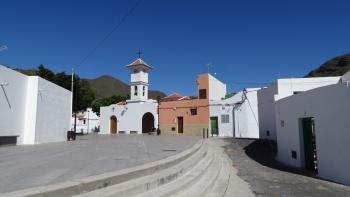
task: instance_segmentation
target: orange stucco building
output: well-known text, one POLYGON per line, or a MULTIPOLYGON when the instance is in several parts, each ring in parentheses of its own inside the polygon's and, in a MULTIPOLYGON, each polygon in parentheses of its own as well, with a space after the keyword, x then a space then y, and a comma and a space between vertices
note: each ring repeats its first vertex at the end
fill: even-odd
POLYGON ((202 74, 197 77, 198 98, 190 98, 186 96, 182 96, 175 93, 169 96, 164 98, 160 103, 159 108, 159 124, 162 134, 169 135, 181 134, 185 135, 189 135, 202 136, 204 130, 206 134, 206 132, 209 127, 209 79, 211 75, 207 74, 202 74))

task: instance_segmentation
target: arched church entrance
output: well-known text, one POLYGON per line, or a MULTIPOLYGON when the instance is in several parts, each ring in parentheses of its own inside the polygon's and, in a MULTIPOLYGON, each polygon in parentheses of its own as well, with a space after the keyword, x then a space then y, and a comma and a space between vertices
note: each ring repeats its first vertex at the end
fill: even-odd
POLYGON ((145 133, 152 132, 154 127, 154 117, 152 113, 148 112, 144 114, 142 118, 142 133, 145 133))
POLYGON ((112 134, 116 134, 117 132, 117 120, 116 115, 115 117, 114 115, 110 117, 110 133, 112 134))

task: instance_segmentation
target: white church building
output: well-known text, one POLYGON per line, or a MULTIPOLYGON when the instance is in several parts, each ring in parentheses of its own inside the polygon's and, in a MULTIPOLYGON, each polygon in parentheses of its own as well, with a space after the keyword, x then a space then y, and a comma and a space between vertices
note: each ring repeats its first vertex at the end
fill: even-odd
POLYGON ((66 140, 67 132, 70 128, 71 112, 72 114, 71 92, 48 81, 37 76, 27 76, 0 64, 0 144, 38 144, 42 143, 64 141, 66 140))
POLYGON ((259 138, 258 108, 257 101, 257 91, 261 88, 249 88, 239 92, 233 96, 227 99, 214 101, 210 101, 210 117, 217 117, 221 120, 218 122, 218 136, 223 137, 248 138, 259 138))
POLYGON ((138 134, 147 133, 155 130, 158 126, 158 114, 157 112, 158 104, 156 100, 148 99, 148 90, 149 84, 148 75, 152 67, 143 61, 143 60, 139 58, 126 67, 131 70, 130 96, 130 100, 128 100, 124 103, 113 104, 109 106, 101 107, 100 110, 100 134, 119 134, 123 133, 128 134, 133 133, 138 134))

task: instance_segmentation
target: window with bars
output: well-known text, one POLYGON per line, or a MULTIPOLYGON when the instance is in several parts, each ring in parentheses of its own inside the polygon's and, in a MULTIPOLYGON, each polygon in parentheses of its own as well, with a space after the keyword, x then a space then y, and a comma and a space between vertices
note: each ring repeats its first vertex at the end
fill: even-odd
POLYGON ((191 110, 190 108, 191 115, 197 115, 197 108, 192 108, 191 110))
POLYGON ((222 115, 221 116, 221 123, 229 123, 229 114, 224 114, 222 115))
POLYGON ((207 97, 207 90, 205 89, 200 89, 199 92, 199 99, 206 99, 207 97))

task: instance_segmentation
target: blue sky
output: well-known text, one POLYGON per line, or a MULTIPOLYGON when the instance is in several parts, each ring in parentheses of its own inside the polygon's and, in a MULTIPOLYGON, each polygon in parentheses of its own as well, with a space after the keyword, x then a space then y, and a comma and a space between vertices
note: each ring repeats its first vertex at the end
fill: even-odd
POLYGON ((142 58, 148 63, 155 67, 150 76, 150 88, 170 93, 174 91, 187 95, 196 95, 196 76, 207 71, 207 63, 212 62, 211 73, 216 73, 216 77, 228 84, 229 91, 237 91, 245 87, 254 87, 260 84, 241 84, 270 82, 278 77, 301 77, 330 58, 350 51, 350 11, 349 13, 350 1, 315 1, 283 0, 275 1, 269 0, 211 1, 177 0, 143 0, 129 18, 80 66, 76 66, 88 53, 120 20, 137 0, 95 0, 34 0, 30 1, 0 0, 0 44, 6 44, 10 50, 0 53, 0 63, 19 68, 32 68, 42 64, 55 71, 70 71, 73 65, 79 74, 83 78, 94 78, 101 75, 111 75, 129 83, 129 73, 125 66, 137 57, 136 53, 139 48, 143 51, 142 58))

